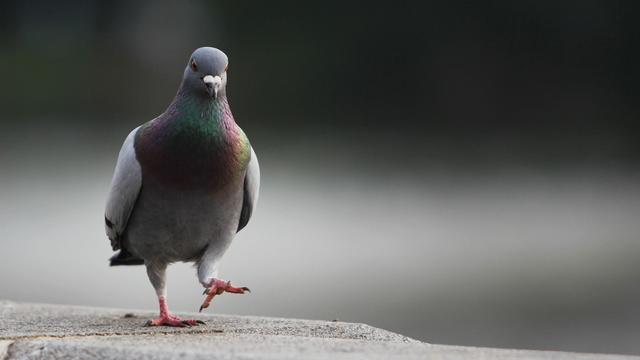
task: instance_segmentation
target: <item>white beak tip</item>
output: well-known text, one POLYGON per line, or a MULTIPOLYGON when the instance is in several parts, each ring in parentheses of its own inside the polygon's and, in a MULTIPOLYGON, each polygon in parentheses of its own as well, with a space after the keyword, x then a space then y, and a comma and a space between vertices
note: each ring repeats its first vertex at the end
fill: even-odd
POLYGON ((214 81, 214 77, 211 75, 207 75, 203 78, 203 82, 208 83, 213 83, 214 81))
POLYGON ((206 75, 203 79, 202 79, 205 84, 221 84, 222 80, 219 76, 206 75))

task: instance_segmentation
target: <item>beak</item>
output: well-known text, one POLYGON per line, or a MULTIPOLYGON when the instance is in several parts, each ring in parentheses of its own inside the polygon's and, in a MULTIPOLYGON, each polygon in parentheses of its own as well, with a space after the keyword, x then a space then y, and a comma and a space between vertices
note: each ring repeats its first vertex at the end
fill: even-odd
POLYGON ((218 92, 222 84, 222 80, 220 76, 216 75, 217 76, 207 75, 202 79, 207 89, 207 91, 212 98, 217 99, 218 92))

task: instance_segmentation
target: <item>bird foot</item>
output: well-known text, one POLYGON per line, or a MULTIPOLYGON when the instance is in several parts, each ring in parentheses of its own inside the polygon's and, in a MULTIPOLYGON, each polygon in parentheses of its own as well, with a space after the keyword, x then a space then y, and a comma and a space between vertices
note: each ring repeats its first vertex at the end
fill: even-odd
POLYGON ((240 294, 244 294, 246 292, 250 292, 250 289, 246 287, 239 287, 241 288, 231 286, 231 282, 218 279, 212 279, 209 287, 205 289, 203 295, 207 295, 204 301, 199 310, 201 312, 203 309, 208 308, 214 296, 221 294, 225 292, 240 294))
POLYGON ((183 327, 189 327, 193 326, 204 325, 205 322, 198 320, 183 320, 171 314, 167 314, 163 315, 158 318, 147 321, 146 326, 160 326, 183 327))

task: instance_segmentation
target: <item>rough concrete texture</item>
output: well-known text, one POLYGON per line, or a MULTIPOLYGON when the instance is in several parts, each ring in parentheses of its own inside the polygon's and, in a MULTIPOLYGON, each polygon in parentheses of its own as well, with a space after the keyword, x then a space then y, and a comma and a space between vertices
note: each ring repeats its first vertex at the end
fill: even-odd
POLYGON ((68 306, 0 302, 0 359, 55 359, 59 358, 106 359, 167 359, 174 358, 197 359, 425 359, 625 359, 638 358, 627 356, 458 347, 426 344, 397 334, 362 324, 292 319, 192 314, 181 314, 206 321, 207 325, 189 328, 143 327, 145 321, 156 314, 151 312, 68 306))

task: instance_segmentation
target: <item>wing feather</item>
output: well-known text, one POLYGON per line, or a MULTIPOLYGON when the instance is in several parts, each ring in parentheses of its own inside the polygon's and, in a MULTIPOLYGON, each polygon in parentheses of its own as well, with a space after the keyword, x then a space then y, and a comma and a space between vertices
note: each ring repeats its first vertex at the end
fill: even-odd
POLYGON ((139 127, 129 133, 120 151, 111 184, 111 188, 108 196, 105 213, 105 225, 106 233, 112 244, 113 250, 121 249, 120 239, 126 228, 130 216, 133 210, 141 188, 142 182, 142 176, 140 164, 136 158, 134 145, 135 135, 139 127))
POLYGON ((256 207, 259 195, 260 177, 260 170, 257 156, 251 147, 251 156, 244 179, 244 193, 243 202, 240 219, 237 230, 238 232, 248 224, 254 209, 256 207))

